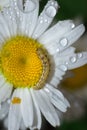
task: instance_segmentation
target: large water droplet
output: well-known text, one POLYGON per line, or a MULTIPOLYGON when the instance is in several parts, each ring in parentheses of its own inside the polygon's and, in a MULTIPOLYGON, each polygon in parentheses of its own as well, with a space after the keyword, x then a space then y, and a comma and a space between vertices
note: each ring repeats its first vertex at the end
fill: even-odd
POLYGON ((46 8, 45 13, 46 11, 47 16, 53 18, 56 14, 57 11, 55 7, 50 5, 50 6, 46 8))
POLYGON ((67 38, 64 38, 60 40, 61 47, 62 45, 64 47, 68 45, 68 41, 67 38))
POLYGON ((37 2, 36 4, 35 0, 25 0, 25 3, 24 0, 17 0, 17 8, 18 6, 19 10, 21 10, 21 12, 25 13, 29 13, 35 10, 37 2))

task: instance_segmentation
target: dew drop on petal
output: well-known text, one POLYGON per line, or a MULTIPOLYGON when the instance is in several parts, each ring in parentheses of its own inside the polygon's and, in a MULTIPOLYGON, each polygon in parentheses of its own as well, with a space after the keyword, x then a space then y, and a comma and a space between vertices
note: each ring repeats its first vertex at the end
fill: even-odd
POLYGON ((57 11, 55 7, 53 6, 48 6, 45 11, 46 15, 49 17, 53 18, 56 14, 57 11))
POLYGON ((40 24, 44 23, 43 22, 43 20, 40 20, 40 24))
POLYGON ((64 38, 60 40, 60 45, 64 47, 68 45, 68 41, 67 38, 64 38))
POLYGON ((69 64, 66 60, 65 64, 68 65, 69 64))
POLYGON ((20 10, 24 13, 29 13, 35 10, 36 6, 36 4, 35 0, 25 0, 25 3, 23 3, 23 0, 18 0, 17 2, 17 6, 19 9, 20 10))
POLYGON ((63 65, 60 65, 60 69, 64 71, 67 71, 67 66, 63 65))
POLYGON ((83 56, 82 52, 81 54, 80 52, 78 55, 78 58, 82 58, 83 56))
POLYGON ((75 58, 77 57, 71 57, 70 60, 72 63, 75 63, 77 59, 75 58))
POLYGON ((48 21, 47 19, 44 20, 46 24, 48 21))
POLYGON ((73 22, 71 26, 72 29, 75 28, 75 24, 73 22))
POLYGON ((61 49, 57 48, 56 52, 59 52, 60 50, 61 49))

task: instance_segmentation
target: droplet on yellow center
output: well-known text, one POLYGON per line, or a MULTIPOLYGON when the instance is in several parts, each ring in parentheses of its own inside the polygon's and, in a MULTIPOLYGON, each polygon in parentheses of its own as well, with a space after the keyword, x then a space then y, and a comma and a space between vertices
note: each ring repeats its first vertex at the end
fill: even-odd
MULTIPOLYGON (((14 86, 15 87, 31 87, 36 85, 39 81, 40 80, 43 73, 43 71, 44 65, 42 60, 41 59, 39 53, 38 55, 38 50, 40 47, 42 51, 43 49, 43 48, 40 43, 37 42, 37 41, 27 37, 23 36, 16 36, 6 41, 2 48, 0 56, 1 58, 1 66, 2 72, 9 82, 11 82, 14 86)), ((47 76, 49 69, 49 67, 47 69, 47 76)), ((47 65, 49 66, 49 64, 47 65)), ((47 60, 48 62, 48 59, 47 60)))

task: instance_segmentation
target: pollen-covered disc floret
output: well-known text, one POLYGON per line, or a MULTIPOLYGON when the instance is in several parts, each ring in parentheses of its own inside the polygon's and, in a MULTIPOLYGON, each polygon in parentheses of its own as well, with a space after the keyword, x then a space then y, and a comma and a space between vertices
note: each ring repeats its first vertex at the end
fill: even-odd
POLYGON ((15 88, 20 87, 33 87, 34 89, 38 89, 42 88, 47 78, 49 71, 49 61, 47 57, 47 53, 45 49, 44 49, 42 45, 35 40, 27 37, 25 36, 15 36, 5 42, 1 50, 1 55, 0 53, 1 61, 1 71, 7 80, 9 82, 13 84, 15 88))

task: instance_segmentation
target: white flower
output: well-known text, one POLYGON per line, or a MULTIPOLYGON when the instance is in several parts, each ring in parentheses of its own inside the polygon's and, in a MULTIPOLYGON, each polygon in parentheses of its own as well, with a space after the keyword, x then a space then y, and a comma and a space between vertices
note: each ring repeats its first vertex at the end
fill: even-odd
POLYGON ((75 53, 75 48, 70 46, 83 34, 85 29, 82 24, 76 27, 71 20, 67 20, 58 22, 57 24, 50 28, 49 27, 53 19, 56 14, 58 6, 57 2, 54 0, 50 0, 45 7, 41 14, 38 17, 39 7, 39 0, 27 0, 23 7, 22 1, 12 0, 10 2, 10 7, 3 9, 3 13, 0 13, 0 96, 1 110, 2 112, 4 103, 8 104, 7 103, 10 99, 10 107, 8 117, 8 130, 19 130, 23 125, 31 129, 40 129, 42 120, 41 117, 41 113, 51 125, 55 126, 60 125, 59 114, 61 112, 65 112, 70 105, 67 100, 57 88, 56 88, 66 71, 83 65, 87 63, 87 52, 75 53))
POLYGON ((9 5, 9 1, 11 0, 0 0, 0 8, 2 11, 3 7, 8 7, 9 5))

